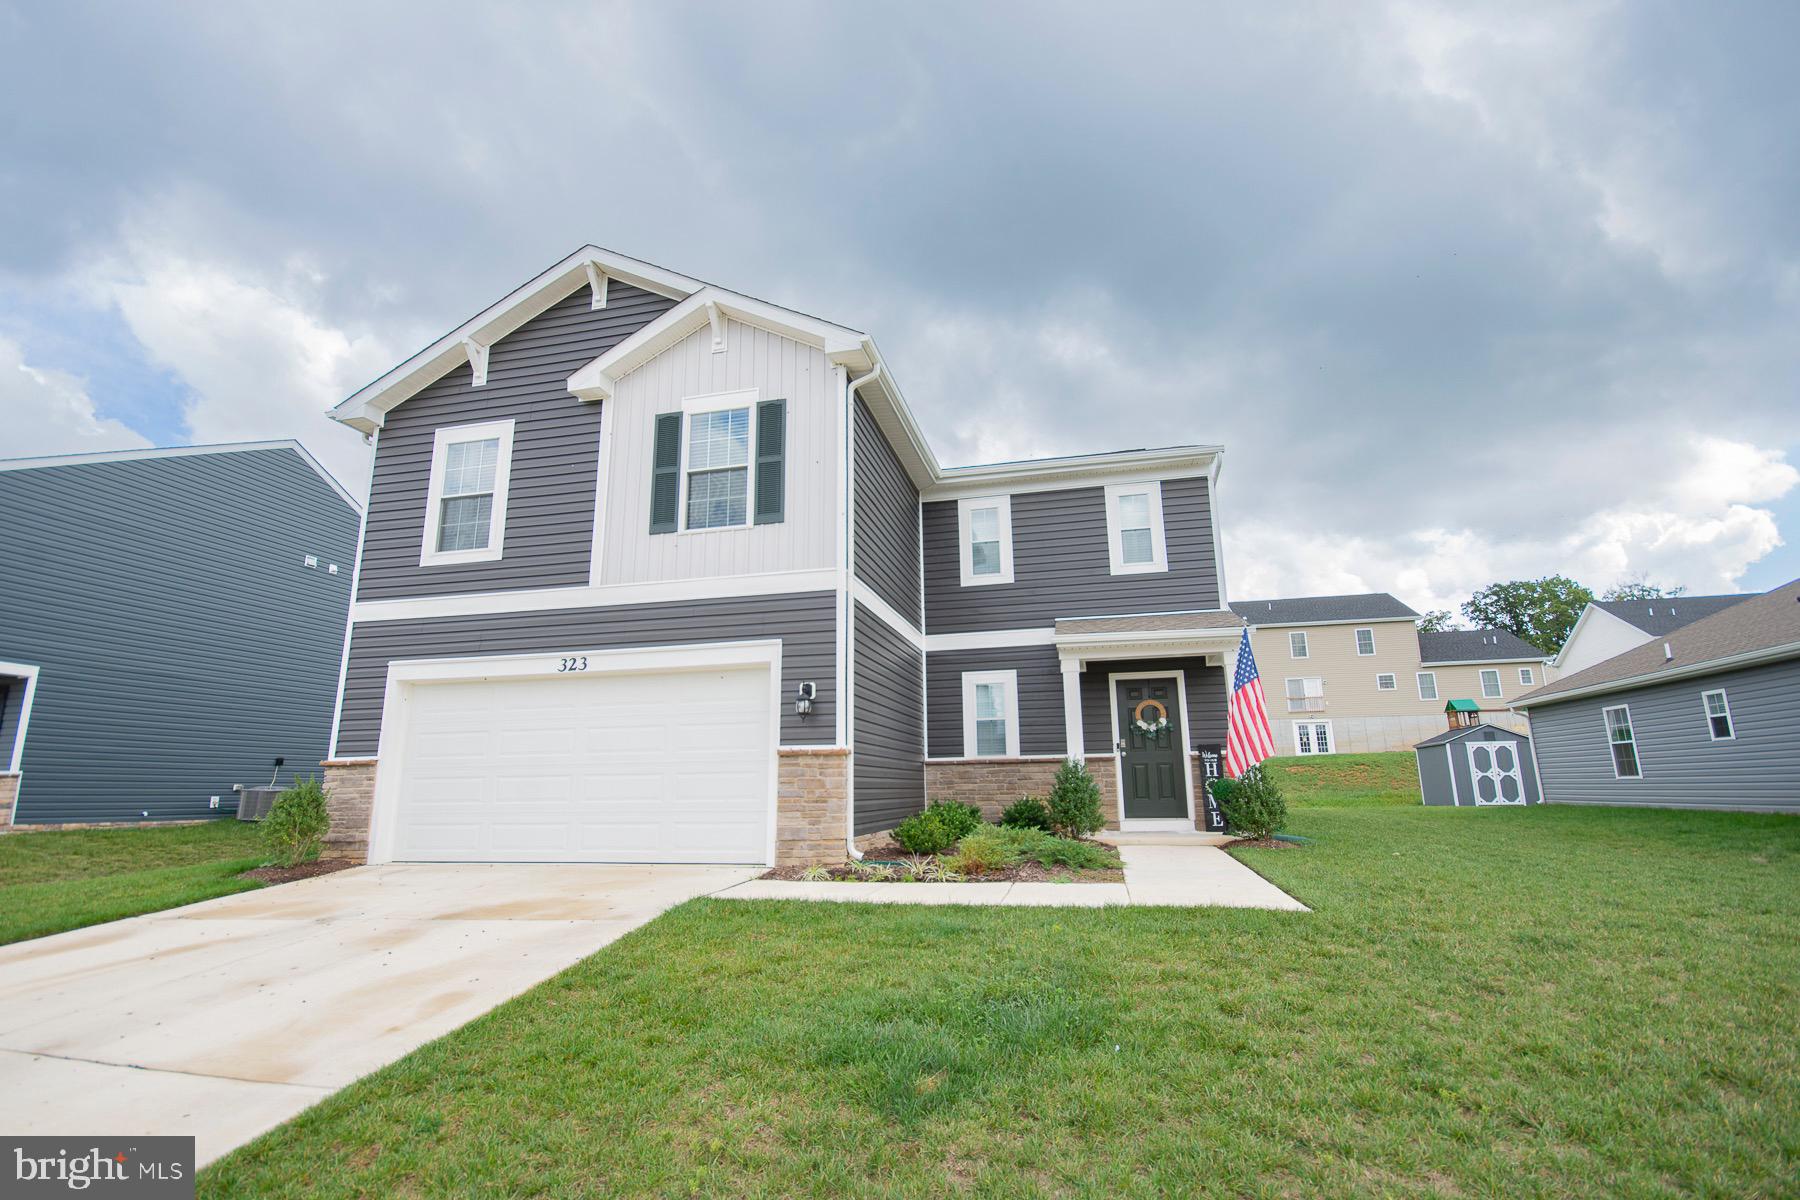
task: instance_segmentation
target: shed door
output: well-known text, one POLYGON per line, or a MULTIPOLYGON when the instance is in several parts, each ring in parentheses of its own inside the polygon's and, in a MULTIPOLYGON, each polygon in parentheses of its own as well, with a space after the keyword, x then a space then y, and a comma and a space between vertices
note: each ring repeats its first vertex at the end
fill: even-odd
POLYGON ((1468 751, 1476 805, 1522 805, 1526 803, 1517 744, 1511 741, 1468 743, 1468 751))

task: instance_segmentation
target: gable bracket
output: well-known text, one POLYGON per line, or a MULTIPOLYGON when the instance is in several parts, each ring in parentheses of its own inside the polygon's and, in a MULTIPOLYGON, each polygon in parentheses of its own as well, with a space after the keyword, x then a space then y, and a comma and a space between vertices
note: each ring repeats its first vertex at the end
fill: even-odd
POLYGON ((708 302, 706 306, 706 311, 712 332, 712 351, 717 354, 726 350, 726 332, 725 317, 716 303, 708 302))
POLYGON ((596 310, 605 309, 607 302, 608 282, 609 278, 597 263, 590 260, 584 264, 591 292, 591 309, 596 310))
POLYGON ((484 386, 487 381, 489 347, 477 341, 472 337, 466 337, 461 340, 471 369, 473 386, 484 386))

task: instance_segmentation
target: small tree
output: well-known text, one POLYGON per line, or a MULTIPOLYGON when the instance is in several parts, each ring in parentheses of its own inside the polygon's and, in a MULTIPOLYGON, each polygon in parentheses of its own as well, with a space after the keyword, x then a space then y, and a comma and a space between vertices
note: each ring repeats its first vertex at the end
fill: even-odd
POLYGON ((267 849, 280 865, 293 867, 317 857, 322 849, 330 821, 323 786, 317 778, 303 778, 278 797, 262 824, 262 834, 267 849))
POLYGON ((1050 822, 1054 831, 1065 836, 1080 837, 1099 831, 1104 825, 1099 787, 1084 765, 1071 759, 1064 762, 1057 772, 1047 803, 1050 822))
POLYGON ((1267 839, 1285 826, 1287 811, 1285 801, 1277 784, 1267 776, 1260 765, 1249 768, 1229 789, 1214 789, 1214 796, 1218 800, 1229 829, 1254 839, 1267 839))

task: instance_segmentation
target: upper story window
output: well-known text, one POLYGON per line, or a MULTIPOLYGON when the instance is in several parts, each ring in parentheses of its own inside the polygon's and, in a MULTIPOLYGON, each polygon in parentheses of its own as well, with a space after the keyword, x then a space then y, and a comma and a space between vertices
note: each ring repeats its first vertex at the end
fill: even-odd
POLYGON ((1372 656, 1376 653, 1374 629, 1370 628, 1357 628, 1354 634, 1355 638, 1356 652, 1359 656, 1372 656))
POLYGON ((749 518, 749 473, 751 409, 747 406, 691 413, 687 453, 685 528, 704 529, 747 525, 749 518))
POLYGON ((1019 753, 1019 728, 1017 701, 1017 671, 969 672, 962 675, 965 757, 1017 757, 1019 753))
POLYGON ((1010 496, 963 498, 958 503, 961 584, 965 586, 1012 583, 1014 578, 1010 496))
POLYGON ((1438 699, 1437 679, 1434 672, 1421 672, 1416 674, 1416 680, 1420 700, 1433 701, 1438 699))
POLYGON ((1164 533, 1160 482, 1109 484, 1105 489, 1111 574, 1159 572, 1168 570, 1164 533))
POLYGON ((1518 669, 1519 682, 1522 686, 1529 687, 1534 685, 1535 676, 1532 668, 1528 667, 1522 667, 1518 669))
POLYGON ((1605 708, 1603 714, 1616 778, 1641 778, 1641 769, 1636 751, 1635 737, 1628 706, 1605 708))
POLYGON ((1305 677, 1303 678, 1286 678, 1285 683, 1288 712, 1322 711, 1326 707, 1324 681, 1321 677, 1305 677))
POLYGON ((1307 635, 1305 631, 1291 631, 1289 635, 1290 649, 1290 657, 1297 659, 1304 659, 1309 657, 1307 635))
POLYGON ((727 529, 782 522, 785 508, 785 400, 760 400, 756 388, 684 399, 681 411, 656 413, 652 446, 650 530, 652 534, 727 529))
POLYGON ((1703 704, 1712 740, 1732 740, 1735 735, 1726 692, 1722 690, 1713 690, 1703 693, 1703 704))
POLYGON ((442 428, 436 431, 429 478, 426 515, 420 561, 422 566, 496 560, 501 559, 515 422, 510 420, 442 428))
POLYGON ((1480 682, 1483 698, 1500 698, 1502 694, 1500 672, 1496 669, 1481 669, 1480 674, 1480 682))
POLYGON ((1390 673, 1377 674, 1377 684, 1378 690, 1389 691, 1397 690, 1397 679, 1395 675, 1390 673))

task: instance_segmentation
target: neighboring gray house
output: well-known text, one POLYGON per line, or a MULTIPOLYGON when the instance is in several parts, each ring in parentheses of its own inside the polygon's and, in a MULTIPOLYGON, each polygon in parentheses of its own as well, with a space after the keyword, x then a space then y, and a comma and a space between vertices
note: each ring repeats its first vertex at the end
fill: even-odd
POLYGON ((359 517, 356 503, 295 441, 0 460, 0 557, 8 566, 0 598, 0 824, 29 825, 174 820, 231 814, 235 809, 234 784, 267 784, 277 757, 285 759, 279 780, 313 771, 327 745, 347 612, 359 517))
POLYGON ((1100 779, 1113 825, 1192 829, 1196 777, 1225 736, 1226 682, 1242 624, 1226 607, 1213 505, 1220 448, 1188 446, 958 468, 939 464, 869 335, 590 245, 569 256, 337 406, 333 416, 377 440, 329 781, 336 852, 375 860, 813 861, 838 857, 938 796, 998 803, 1045 789, 1063 756, 1084 757, 1100 779), (1154 735, 1135 727, 1141 713, 1169 718, 1154 735))
POLYGON ((1546 802, 1800 812, 1800 579, 1764 594, 1750 597, 1522 697, 1514 703, 1529 715, 1546 802))

